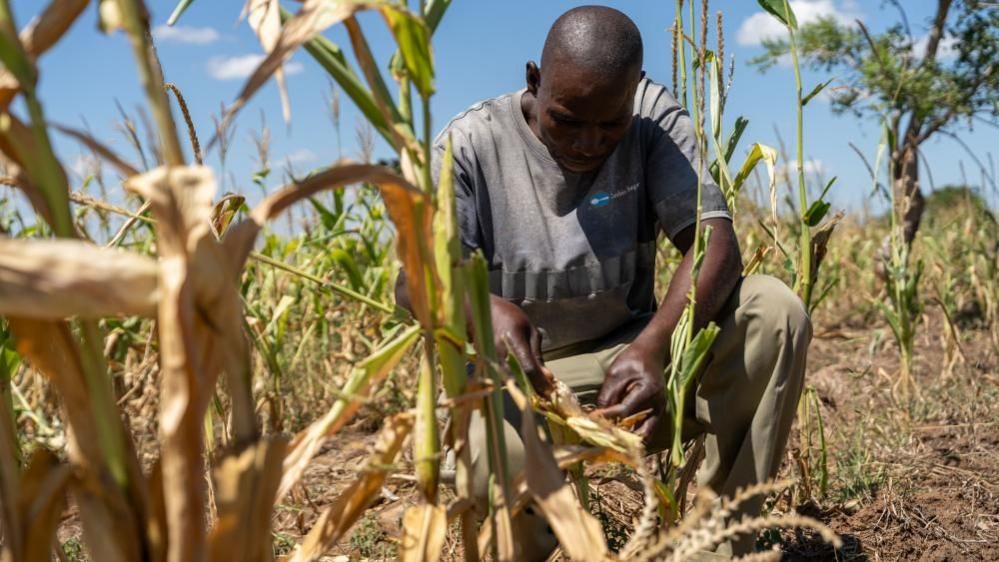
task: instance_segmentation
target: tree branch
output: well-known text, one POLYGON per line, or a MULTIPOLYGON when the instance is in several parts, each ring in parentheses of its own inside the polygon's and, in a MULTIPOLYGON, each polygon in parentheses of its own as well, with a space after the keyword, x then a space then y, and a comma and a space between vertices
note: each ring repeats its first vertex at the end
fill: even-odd
POLYGON ((925 53, 922 62, 924 66, 935 60, 937 53, 939 44, 942 38, 944 25, 953 0, 938 0, 938 5, 936 14, 930 31, 925 53))

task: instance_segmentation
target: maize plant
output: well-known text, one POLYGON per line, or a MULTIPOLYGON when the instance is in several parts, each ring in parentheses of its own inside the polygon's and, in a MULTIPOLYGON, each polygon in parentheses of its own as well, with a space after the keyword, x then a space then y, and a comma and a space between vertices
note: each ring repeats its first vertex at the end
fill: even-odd
MULTIPOLYGON (((918 396, 918 390, 912 377, 915 331, 922 312, 922 304, 919 298, 919 285, 924 266, 923 261, 919 259, 912 263, 912 247, 904 241, 898 217, 905 212, 908 200, 897 201, 893 190, 888 190, 890 225, 888 255, 883 258, 886 302, 879 300, 877 304, 889 325, 900 353, 900 365, 896 385, 901 399, 907 401, 914 391, 918 396)), ((875 171, 880 170, 880 164, 887 147, 895 140, 886 120, 875 160, 875 171)))
POLYGON ((837 214, 824 223, 822 222, 832 206, 825 198, 835 181, 835 177, 826 184, 817 198, 810 200, 805 175, 803 116, 806 105, 824 90, 832 80, 817 85, 806 94, 803 87, 798 55, 797 34, 797 19, 788 0, 758 0, 759 5, 785 27, 788 33, 789 49, 795 77, 796 109, 796 161, 794 165, 797 183, 797 241, 796 256, 792 256, 781 243, 777 229, 777 199, 773 179, 770 187, 773 224, 771 234, 776 246, 790 263, 794 289, 810 314, 832 288, 833 279, 820 288, 817 284, 819 280, 819 268, 826 253, 829 239, 842 214, 837 214))

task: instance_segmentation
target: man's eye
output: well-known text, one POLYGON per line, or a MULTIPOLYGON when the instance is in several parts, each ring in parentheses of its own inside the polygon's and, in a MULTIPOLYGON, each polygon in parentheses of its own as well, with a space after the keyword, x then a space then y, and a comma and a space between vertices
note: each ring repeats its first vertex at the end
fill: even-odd
POLYGON ((567 117, 555 114, 552 114, 552 118, 557 124, 565 126, 575 126, 579 124, 578 121, 567 117))

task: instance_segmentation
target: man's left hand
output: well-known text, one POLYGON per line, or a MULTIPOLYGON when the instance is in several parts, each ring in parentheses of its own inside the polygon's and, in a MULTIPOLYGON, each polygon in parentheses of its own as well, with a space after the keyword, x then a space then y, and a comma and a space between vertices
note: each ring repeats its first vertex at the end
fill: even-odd
POLYGON ((617 357, 608 370, 597 399, 598 413, 610 419, 622 419, 650 409, 650 414, 640 422, 635 431, 648 445, 655 430, 659 425, 665 410, 664 379, 663 375, 666 359, 666 350, 660 346, 649 345, 637 339, 617 357))

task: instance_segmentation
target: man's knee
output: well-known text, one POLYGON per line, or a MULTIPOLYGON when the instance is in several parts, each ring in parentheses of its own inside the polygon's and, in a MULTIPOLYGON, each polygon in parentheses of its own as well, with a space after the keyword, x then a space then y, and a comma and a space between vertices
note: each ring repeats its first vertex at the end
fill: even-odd
POLYGON ((751 275, 744 280, 741 289, 742 306, 747 308, 754 321, 761 324, 760 328, 769 332, 783 334, 787 337, 793 338, 794 342, 807 344, 811 337, 812 329, 810 318, 800 298, 779 279, 766 275, 751 275))

